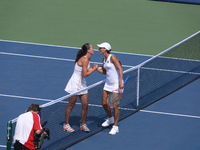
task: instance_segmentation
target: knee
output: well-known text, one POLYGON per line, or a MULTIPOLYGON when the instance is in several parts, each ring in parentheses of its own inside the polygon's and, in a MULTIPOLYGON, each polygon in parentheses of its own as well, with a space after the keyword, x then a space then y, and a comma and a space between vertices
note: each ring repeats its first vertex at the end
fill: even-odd
POLYGON ((102 101, 102 106, 107 106, 108 105, 106 101, 102 101))
POLYGON ((73 103, 69 102, 67 108, 68 109, 72 109, 75 105, 77 103, 73 103))
POLYGON ((83 104, 82 107, 83 110, 87 110, 88 108, 88 104, 83 104))

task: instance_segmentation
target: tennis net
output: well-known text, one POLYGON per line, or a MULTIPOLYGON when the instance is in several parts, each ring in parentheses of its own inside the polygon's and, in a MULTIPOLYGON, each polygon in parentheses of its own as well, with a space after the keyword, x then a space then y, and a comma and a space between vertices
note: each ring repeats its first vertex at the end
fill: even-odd
MULTIPOLYGON (((124 80, 127 76, 131 76, 125 86, 123 97, 120 103, 120 120, 121 120, 152 104, 166 96, 176 91, 186 85, 199 78, 200 76, 200 58, 199 54, 200 48, 200 31, 173 46, 166 50, 133 68, 124 71, 124 80)), ((89 86, 85 89, 79 91, 75 93, 71 94, 65 96, 48 103, 41 105, 42 109, 41 114, 41 122, 47 121, 48 123, 45 127, 50 129, 50 140, 46 140, 42 146, 42 150, 47 150, 51 149, 56 150, 61 150, 65 149, 78 142, 102 130, 101 124, 107 116, 101 105, 101 97, 102 91, 104 84, 104 80, 89 86), (71 96, 76 94, 87 89, 88 89, 89 93, 89 108, 87 118, 87 124, 91 131, 87 133, 80 131, 78 131, 79 123, 78 123, 81 119, 79 114, 81 111, 81 104, 77 103, 71 114, 70 122, 71 126, 76 130, 74 133, 63 132, 62 128, 64 121, 64 114, 67 104, 67 99, 71 96)), ((16 118, 8 122, 8 129, 7 134, 8 147, 11 147, 11 143, 14 130, 16 124, 17 118, 16 118)))

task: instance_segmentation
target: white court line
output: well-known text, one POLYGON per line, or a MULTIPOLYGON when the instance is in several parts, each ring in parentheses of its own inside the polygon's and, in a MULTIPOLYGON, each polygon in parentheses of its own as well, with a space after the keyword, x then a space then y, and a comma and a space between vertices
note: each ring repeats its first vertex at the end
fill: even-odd
MULTIPOLYGON (((32 45, 47 46, 54 47, 67 48, 80 49, 79 47, 75 47, 65 46, 56 45, 46 44, 37 43, 27 42, 18 41, 6 40, 0 39, 0 41, 7 42, 15 43, 28 44, 32 45)), ((112 53, 116 53, 127 54, 132 55, 147 56, 152 57, 153 55, 140 54, 132 53, 122 52, 112 51, 112 53)), ((94 50, 97 51, 99 50, 94 50)))
POLYGON ((5 97, 17 98, 22 99, 36 100, 43 101, 52 101, 54 100, 46 99, 39 98, 27 97, 22 96, 10 95, 4 94, 0 94, 0 96, 5 97))
POLYGON ((153 111, 145 110, 140 110, 141 112, 150 113, 158 114, 165 115, 169 115, 173 116, 182 117, 195 118, 200 119, 200 116, 187 115, 183 114, 170 113, 164 112, 153 111))
POLYGON ((200 75, 200 73, 193 72, 189 72, 176 70, 163 69, 155 68, 141 67, 142 69, 153 70, 158 71, 171 72, 176 73, 187 74, 191 74, 200 75))
POLYGON ((0 147, 6 148, 8 146, 4 145, 0 145, 0 147))
POLYGON ((0 52, 0 54, 7 55, 11 55, 18 56, 27 57, 36 58, 49 59, 59 60, 66 61, 75 61, 72 59, 67 59, 61 58, 49 57, 43 56, 33 55, 21 54, 17 53, 19 54, 15 53, 12 53, 0 52))
MULTIPOLYGON (((44 56, 32 55, 22 54, 12 53, 0 52, 0 54, 7 55, 19 56, 24 57, 36 58, 45 59, 59 60, 64 61, 69 61, 74 62, 74 59, 66 59, 62 58, 48 57, 44 56)), ((92 62, 92 61, 89 63, 96 64, 103 64, 100 62, 92 62)), ((135 66, 125 65, 121 65, 124 67, 130 67, 131 68, 135 66)))
MULTIPOLYGON (((188 115, 184 114, 170 113, 165 112, 153 111, 142 109, 144 110, 138 110, 141 112, 150 113, 164 115, 174 116, 181 117, 193 118, 200 119, 200 116, 188 115)), ((46 99, 39 98, 27 97, 13 95, 1 94, 0 95, 0 96, 7 97, 9 97, 23 99, 37 100, 42 101, 52 101, 54 100, 46 99)), ((136 109, 125 108, 121 108, 119 109, 126 110, 135 111, 136 109)), ((103 107, 100 105, 89 104, 89 106, 98 107, 103 107)), ((65 102, 61 101, 61 102, 65 103, 69 103, 67 102, 65 102)), ((82 104, 80 103, 76 103, 80 105, 82 104)))

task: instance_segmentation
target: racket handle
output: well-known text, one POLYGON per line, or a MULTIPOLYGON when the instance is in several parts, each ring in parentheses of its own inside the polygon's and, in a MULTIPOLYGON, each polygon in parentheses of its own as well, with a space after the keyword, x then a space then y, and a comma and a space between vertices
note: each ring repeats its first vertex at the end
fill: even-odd
POLYGON ((119 94, 120 93, 123 93, 124 89, 118 89, 119 94))
POLYGON ((127 82, 130 76, 127 76, 124 82, 124 84, 127 82))
MULTIPOLYGON (((118 91, 120 94, 121 95, 123 93, 124 89, 118 89, 118 91)), ((130 76, 127 76, 124 82, 124 84, 127 82, 130 76)))

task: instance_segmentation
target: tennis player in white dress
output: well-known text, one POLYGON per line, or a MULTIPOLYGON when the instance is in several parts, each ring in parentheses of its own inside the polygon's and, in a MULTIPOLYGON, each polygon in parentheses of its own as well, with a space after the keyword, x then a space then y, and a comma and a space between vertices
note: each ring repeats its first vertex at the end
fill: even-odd
MULTIPOLYGON (((90 68, 90 56, 94 54, 94 50, 91 44, 87 43, 83 45, 81 50, 78 51, 75 63, 74 71, 71 77, 66 86, 65 91, 71 94, 80 90, 87 87, 86 82, 86 77, 91 74, 96 70, 97 70, 98 66, 99 65, 95 64, 90 68)), ((82 105, 81 117, 81 121, 79 130, 89 132, 90 130, 85 123, 87 115, 88 109, 88 91, 86 90, 83 91, 70 97, 69 100, 68 106, 67 106, 65 114, 65 122, 63 126, 63 130, 70 132, 74 132, 75 130, 70 126, 69 121, 71 112, 75 105, 78 97, 80 98, 82 105)))
MULTIPOLYGON (((66 86, 65 91, 69 93, 72 93, 77 92, 77 91, 87 87, 86 82, 86 80, 84 76, 82 76, 82 67, 80 66, 76 63, 75 64, 74 71, 71 77, 66 86)), ((89 92, 86 90, 84 91, 79 93, 76 95, 81 95, 86 94, 89 92)), ((82 56, 86 59, 88 59, 87 56, 82 56)), ((88 66, 88 70, 90 66, 90 65, 89 63, 88 66)))
MULTIPOLYGON (((114 111, 114 117, 113 117, 110 106, 109 106, 107 101, 107 97, 109 93, 114 91, 117 89, 122 89, 124 88, 123 77, 123 70, 121 64, 116 56, 110 54, 111 48, 110 44, 106 42, 99 44, 96 45, 100 48, 99 49, 100 54, 104 55, 103 61, 103 65, 102 67, 98 67, 98 72, 105 74, 106 74, 106 81, 103 89, 102 100, 102 105, 108 116, 108 118, 102 125, 103 127, 107 127, 113 124, 111 131, 110 130, 109 134, 114 135, 119 132, 118 121, 120 112, 118 106, 113 107, 114 111)), ((118 91, 119 90, 115 91, 118 92, 118 91)))

